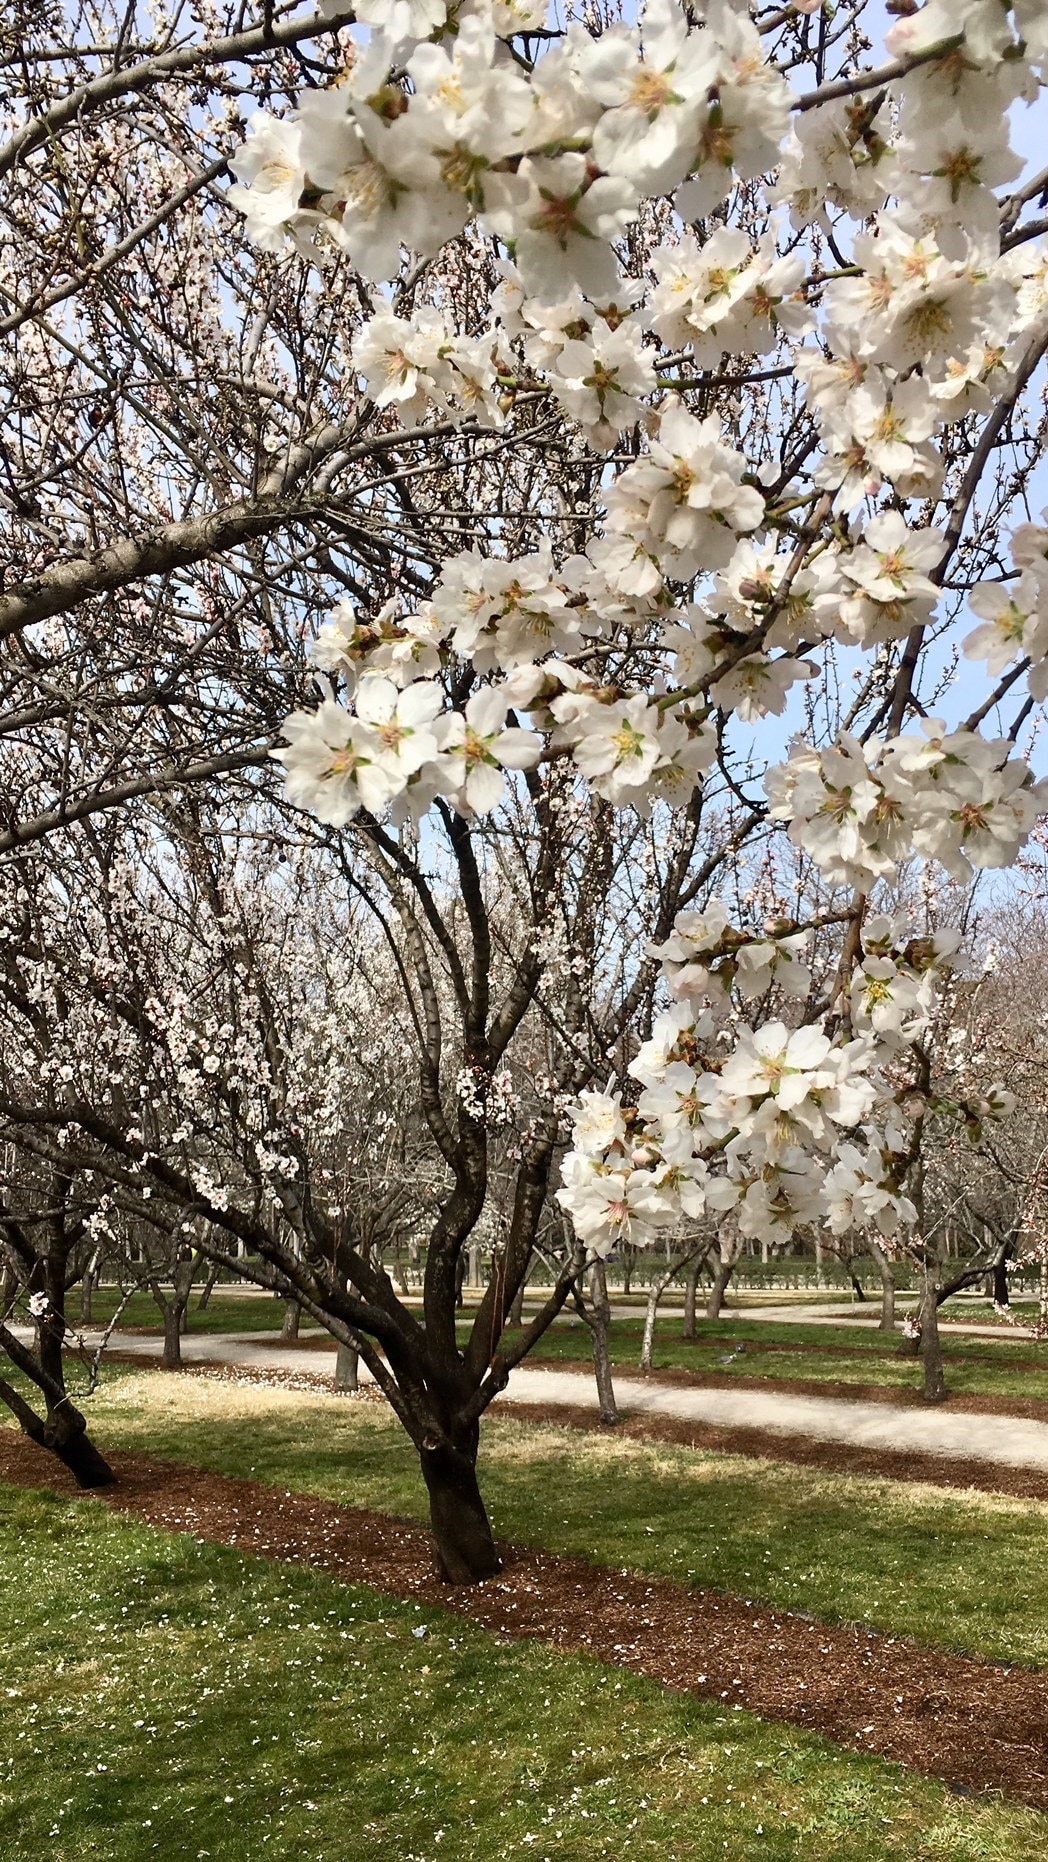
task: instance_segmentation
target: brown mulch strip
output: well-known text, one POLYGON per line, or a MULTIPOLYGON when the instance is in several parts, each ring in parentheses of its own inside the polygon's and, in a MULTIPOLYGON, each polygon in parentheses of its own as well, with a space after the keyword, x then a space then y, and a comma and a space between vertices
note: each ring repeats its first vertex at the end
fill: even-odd
MULTIPOLYGON (((428 1535, 418 1524, 134 1454, 112 1457, 122 1484, 100 1496, 113 1510, 252 1554, 298 1561, 395 1596, 449 1609, 501 1637, 541 1640, 567 1652, 581 1653, 732 1708, 738 1706, 938 1777, 966 1794, 991 1790, 1048 1812, 1048 1674, 954 1655, 856 1626, 835 1626, 731 1595, 702 1591, 519 1547, 503 1547, 504 1573, 480 1586, 450 1590, 434 1577, 428 1535)), ((0 1431, 0 1477, 18 1484, 76 1492, 70 1479, 44 1451, 7 1429, 0 1431)))

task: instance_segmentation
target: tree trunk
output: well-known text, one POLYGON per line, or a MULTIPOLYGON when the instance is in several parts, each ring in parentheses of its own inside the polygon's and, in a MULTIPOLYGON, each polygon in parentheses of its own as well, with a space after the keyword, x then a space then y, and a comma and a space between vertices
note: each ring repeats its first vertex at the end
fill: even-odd
POLYGON ((651 1372, 658 1307, 666 1285, 665 1279, 654 1280, 649 1290, 642 1340, 640 1367, 644 1372, 651 1372))
POLYGON ((725 1294, 733 1273, 735 1264, 734 1259, 725 1261, 720 1257, 715 1263, 712 1284, 706 1307, 706 1319, 713 1321, 721 1317, 725 1294))
POLYGON ((82 1324, 91 1325, 93 1318, 93 1296, 97 1286, 98 1278, 98 1270, 93 1264, 88 1266, 83 1276, 81 1285, 80 1318, 82 1324))
POLYGON ((920 1350, 924 1372, 923 1396, 926 1402, 942 1402, 947 1395, 938 1317, 937 1291, 930 1274, 926 1274, 920 1315, 921 1325, 920 1350))
POLYGON ((352 1346, 339 1342, 337 1352, 334 1383, 334 1389, 337 1394, 357 1394, 359 1390, 359 1352, 352 1346))
POLYGON ((420 1463, 429 1496, 431 1522, 438 1573, 442 1581, 451 1584, 472 1584, 497 1574, 501 1565, 476 1475, 476 1460, 480 1429, 475 1425, 456 1442, 426 1438, 420 1449, 420 1463))
POLYGON ((482 1283, 483 1244, 478 1240, 471 1240, 468 1250, 468 1284, 472 1287, 479 1287, 482 1283))
POLYGON ((46 1420, 35 1411, 20 1392, 0 1377, 0 1399, 16 1418, 23 1433, 38 1445, 52 1453, 67 1467, 81 1488, 93 1489, 116 1483, 117 1476, 90 1439, 83 1415, 66 1398, 49 1405, 46 1420))
POLYGON ((689 1342, 695 1342, 697 1334, 696 1328, 698 1283, 705 1257, 699 1256, 689 1266, 685 1282, 683 1338, 689 1342))
POLYGON ((617 1425, 620 1419, 614 1392, 609 1343, 611 1313, 607 1290, 606 1272, 603 1264, 597 1264, 590 1271, 590 1295, 591 1311, 589 1321, 593 1344, 594 1365, 601 1421, 610 1426, 617 1425))
POLYGON ((992 1271, 992 1298, 995 1305, 1006 1308, 1010 1306, 1010 1291, 1008 1273, 1008 1265, 1012 1249, 1007 1248, 995 1262, 992 1271))
POLYGON ((848 1273, 855 1299, 860 1303, 865 1303, 867 1297, 862 1283, 855 1271, 853 1260, 849 1260, 847 1266, 848 1273))
POLYGON ((877 1268, 881 1283, 881 1310, 878 1329, 891 1332, 895 1329, 895 1304, 896 1290, 892 1264, 886 1252, 875 1241, 869 1241, 869 1251, 877 1268))
POLYGON ((217 1281, 219 1270, 217 1266, 212 1266, 209 1271, 197 1303, 197 1311, 202 1312, 206 1311, 213 1291, 217 1281))
POLYGON ((49 1416, 44 1426, 43 1442, 68 1469, 80 1487, 88 1490, 114 1484, 118 1478, 88 1435, 84 1419, 72 1405, 66 1404, 49 1416))
POLYGON ((290 1299, 286 1302, 281 1334, 282 1341, 293 1341, 298 1339, 301 1315, 301 1307, 297 1301, 290 1299))
POLYGON ((163 1305, 164 1344, 160 1367, 167 1370, 179 1369, 182 1363, 181 1344, 181 1327, 182 1309, 176 1301, 168 1301, 163 1305))
POLYGON ((507 1317, 507 1325, 512 1328, 521 1328, 524 1323, 524 1303, 528 1276, 524 1276, 518 1288, 510 1307, 507 1317))

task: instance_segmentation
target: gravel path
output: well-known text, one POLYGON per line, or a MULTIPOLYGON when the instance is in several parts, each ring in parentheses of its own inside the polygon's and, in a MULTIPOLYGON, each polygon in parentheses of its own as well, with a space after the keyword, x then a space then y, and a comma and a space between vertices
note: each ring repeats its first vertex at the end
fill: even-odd
MULTIPOLYGON (((757 1429, 868 1449, 982 1460, 1012 1467, 1048 1471, 1048 1424, 1026 1419, 932 1408, 912 1409, 845 1399, 747 1390, 672 1387, 625 1376, 615 1378, 616 1396, 624 1415, 662 1415, 689 1422, 757 1429)), ((185 1364, 215 1363, 333 1378, 335 1355, 274 1345, 271 1332, 248 1335, 189 1335, 181 1341, 185 1364)), ((598 1402, 593 1379, 581 1373, 524 1366, 512 1372, 506 1394, 516 1405, 565 1405, 595 1411, 598 1402)), ((160 1356, 161 1340, 142 1336, 120 1336, 119 1353, 149 1359, 160 1356)))

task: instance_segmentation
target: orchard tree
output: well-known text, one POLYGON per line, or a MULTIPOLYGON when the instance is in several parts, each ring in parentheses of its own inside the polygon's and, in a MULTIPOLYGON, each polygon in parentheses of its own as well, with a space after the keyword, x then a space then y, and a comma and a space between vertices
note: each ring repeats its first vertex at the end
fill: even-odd
MULTIPOLYGON (((890 30, 891 64, 792 95, 767 47, 798 34, 799 9, 764 21, 715 0, 693 18, 658 2, 634 26, 574 27, 536 46, 496 9, 434 20, 392 10, 333 91, 305 96, 291 119, 259 115, 234 166, 249 230, 268 246, 290 237, 308 259, 334 246, 378 289, 352 358, 370 390, 409 423, 440 411, 511 436, 519 396, 546 393, 602 463, 585 549, 537 512, 529 551, 474 547, 443 563, 430 599, 363 616, 344 603, 321 639, 322 661, 342 688, 285 724, 288 794, 328 822, 441 819, 464 842, 471 819, 499 806, 516 769, 540 814, 554 773, 564 769, 613 808, 694 811, 710 768, 730 774, 739 727, 764 710, 826 720, 766 773, 759 823, 780 822, 817 871, 848 927, 821 986, 805 959, 811 931, 836 913, 758 923, 733 900, 676 915, 671 933, 650 945, 677 1005, 665 1011, 627 1069, 641 1091, 583 1091, 560 1195, 582 1243, 599 1256, 714 1209, 740 1234, 774 1242, 824 1220, 832 1231, 917 1232, 935 1218, 923 1207, 921 1141, 936 1087, 923 1044, 959 940, 875 909, 905 859, 933 858, 956 878, 1012 861, 1035 824, 1043 796, 1011 740, 978 729, 1020 680, 1044 698, 1048 531, 1024 524, 1004 555, 999 525, 1040 444, 1019 410, 1048 341, 1039 227, 1014 231, 1043 177, 999 199, 1023 168, 1008 144, 1008 109, 1036 93, 1048 38, 1034 11, 975 0, 956 17, 932 3, 890 30), (398 289, 404 248, 435 261, 449 240, 479 237, 506 255, 482 327, 456 316, 442 297, 408 307, 398 289), (927 713, 945 630, 967 598, 977 625, 964 635, 965 656, 990 672, 974 710, 955 727, 927 713), (814 688, 839 680, 850 657, 858 663, 847 714, 814 688), (804 1005, 794 1019, 766 1013, 770 988, 804 1005), (1015 443, 1017 471, 989 471, 1006 439, 1015 443), (708 412, 725 374, 735 394, 708 412)), ((1010 1096, 992 1084, 957 1108, 971 1125, 1007 1113, 1010 1096)), ((813 7, 821 63, 830 37, 827 9, 813 7)))
MULTIPOLYGON (((388 943, 418 1060, 420 1110, 444 1172, 418 1317, 274 1152, 272 1205, 298 1222, 299 1259, 277 1231, 259 1249, 264 1271, 360 1349, 419 1450, 444 1574, 478 1579, 498 1563, 475 1472, 480 1416, 591 1264, 707 1218, 771 1247, 822 1224, 841 1236, 920 1236, 928 1116, 942 1111, 925 1044, 959 941, 893 905, 903 864, 933 862, 960 883, 1015 861, 1044 803, 1019 739, 1048 686, 1048 533, 1026 509, 1043 448, 1043 362, 1048 336, 1043 173, 1026 172, 1009 139, 1047 76, 1048 23, 1039 0, 938 0, 903 10, 876 47, 867 5, 650 4, 631 22, 595 10, 565 24, 534 0, 365 0, 353 25, 289 14, 222 41, 211 9, 199 43, 77 51, 85 76, 67 96, 34 97, 4 159, 22 173, 26 256, 46 272, 18 296, 38 356, 21 426, 45 455, 47 392, 73 323, 59 472, 28 467, 18 516, 33 547, 31 573, 0 602, 0 626, 35 665, 20 742, 46 789, 68 764, 82 801, 27 800, 24 838, 121 802, 113 768, 130 754, 140 795, 242 769, 223 832, 251 831, 257 809, 284 807, 325 844, 388 943), (496 1082, 541 1020, 550 1074, 521 1130, 504 1245, 463 1349, 454 1331, 458 1262, 489 1205, 496 1082), (574 1236, 552 1295, 512 1349, 499 1342, 558 1178, 574 1236), (122 229, 138 171, 162 195, 163 265, 147 301, 112 292, 113 274, 156 255, 157 227, 122 229), (121 239, 58 282, 53 245, 88 217, 96 184, 121 239), (253 771, 292 691, 281 748, 286 804, 253 771), (71 484, 100 545, 76 556, 60 531, 71 484), (309 691, 298 645, 335 599, 313 649, 321 691, 309 691), (261 106, 232 150, 229 104, 253 93, 261 106), (63 710, 48 710, 47 659, 64 655, 63 710), (119 358, 84 400, 105 335, 119 358), (69 284, 65 325, 41 306, 69 284)), ((59 1130, 113 1179, 143 1174, 190 1218, 231 1233, 247 1216, 238 1194, 80 1102, 8 1111, 49 1152, 59 1130)), ((959 1125, 982 1130, 1009 1111, 1009 1094, 979 1074, 954 1103, 959 1125)))
POLYGON ((983 1281, 1002 1317, 1010 1313, 1010 1274, 1013 1268, 1038 1271, 1044 1329, 1048 1257, 1044 1246, 1048 1147, 1045 1088, 1048 1081, 1048 930, 1047 926, 1043 828, 1034 836, 1021 861, 1007 904, 989 902, 979 915, 973 971, 944 1030, 945 1098, 963 1098, 989 1066, 1007 1080, 1016 1102, 1015 1115, 1000 1126, 993 1125, 972 1134, 973 1142, 959 1139, 955 1122, 941 1116, 932 1121, 926 1168, 934 1199, 951 1231, 949 1258, 942 1263, 940 1297, 983 1281))

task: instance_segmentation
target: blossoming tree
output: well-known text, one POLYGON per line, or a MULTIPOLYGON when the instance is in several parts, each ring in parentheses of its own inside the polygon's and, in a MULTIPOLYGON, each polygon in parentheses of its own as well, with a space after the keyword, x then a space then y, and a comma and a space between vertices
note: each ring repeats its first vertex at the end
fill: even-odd
MULTIPOLYGON (((310 605, 343 593, 315 640, 316 691, 283 724, 286 806, 318 822, 397 950, 421 1062, 421 1108, 451 1185, 429 1239, 422 1327, 352 1250, 340 1290, 312 1264, 308 1296, 357 1339, 418 1446, 447 1575, 483 1577, 497 1561, 475 1476, 478 1418, 588 1261, 708 1217, 773 1243, 804 1226, 883 1237, 921 1231, 921 1144, 938 1085, 925 1040, 960 941, 895 908, 899 871, 925 861, 961 881, 1014 862, 1044 803, 1020 737, 1048 688, 1048 533, 1026 509, 1043 448, 1039 403, 1048 330, 1045 188, 1011 146, 1048 75, 1048 21, 1038 0, 931 0, 897 5, 882 46, 863 34, 868 6, 652 0, 635 20, 550 16, 541 0, 370 0, 311 21, 294 9, 271 30, 272 83, 261 39, 177 48, 110 68, 15 133, 15 158, 27 160, 93 107, 212 64, 279 102, 254 114, 230 164, 237 178, 206 234, 222 284, 198 309, 219 331, 239 290, 268 337, 253 379, 269 398, 268 471, 232 502, 215 472, 209 509, 39 572, 0 601, 0 627, 13 637, 141 580, 241 560, 252 539, 297 523, 308 542, 247 585, 239 613, 264 613, 257 673, 310 605), (503 1259, 464 1350, 454 1335, 454 1270, 486 1203, 493 1081, 534 1016, 549 1030, 553 1091, 523 1137, 503 1259), (498 1343, 547 1201, 565 1096, 572 1128, 557 1195, 578 1239, 552 1299, 512 1354, 498 1343), (491 901, 500 888, 519 903, 519 934, 495 948, 491 901), (326 334, 322 366, 286 374, 313 316, 326 334), (619 979, 588 994, 576 969, 599 952, 619 979), (544 990, 556 936, 577 982, 544 990), (233 208, 260 256, 254 274, 229 225, 233 208), (298 86, 280 56, 310 43, 298 86), (263 302, 299 307, 271 328, 263 302), (310 397, 340 403, 323 424, 310 397)), ((233 655, 221 668, 222 729, 260 718, 250 670, 233 655)), ((1008 1113, 1008 1093, 986 1079, 957 1108, 971 1127, 1008 1113)), ((211 580, 207 623, 220 632, 224 583, 211 580)), ((205 432, 183 457, 219 451, 205 432)))
MULTIPOLYGON (((915 1167, 933 1087, 921 1042, 957 938, 924 937, 873 899, 915 855, 963 876, 1013 861, 1044 799, 1013 742, 1030 705, 1045 697, 1048 530, 1023 524, 1002 561, 997 529, 1009 493, 997 483, 993 526, 980 521, 985 474, 1040 366, 1048 337, 1041 226, 1022 224, 1043 175, 1000 195, 1023 171, 1009 143, 1009 112, 1036 97, 1048 44, 1040 10, 988 0, 900 9, 881 68, 854 69, 858 8, 841 21, 817 4, 768 14, 714 0, 692 13, 652 0, 636 24, 548 33, 545 13, 484 6, 435 8, 374 6, 337 86, 305 95, 293 116, 252 120, 234 196, 259 242, 293 241, 307 258, 342 249, 375 293, 352 357, 374 400, 410 422, 438 412, 512 438, 522 400, 555 402, 600 462, 597 516, 582 551, 566 550, 553 520, 539 518, 523 555, 493 537, 443 563, 429 598, 363 617, 344 605, 321 638, 322 659, 342 690, 287 720, 282 760, 293 799, 336 825, 361 816, 465 823, 498 807, 516 770, 541 808, 547 772, 563 767, 615 808, 691 810, 733 724, 768 711, 816 712, 816 688, 857 657, 856 696, 831 737, 800 736, 765 775, 761 821, 781 822, 833 895, 851 897, 837 967, 813 1005, 806 922, 755 923, 726 900, 676 915, 670 936, 651 945, 673 1000, 629 1065, 630 1092, 583 1091, 559 1194, 579 1238, 598 1255, 712 1209, 762 1239, 812 1223, 891 1234, 921 1222, 915 1167), (467 235, 494 241, 502 276, 480 328, 446 303, 405 303, 404 252, 426 261, 467 235), (988 676, 969 717, 953 726, 927 712, 925 666, 966 593, 971 613, 962 649, 988 676), (798 95, 776 62, 801 41, 824 73, 830 46, 847 47, 841 76, 798 95), (773 984, 805 1006, 797 1017, 744 1019, 773 984), (1022 680, 1029 694, 1010 732, 979 729, 1022 680), (726 376, 735 396, 709 411, 726 376)), ((993 1087, 970 1118, 1005 1114, 1009 1095, 993 1087)))

